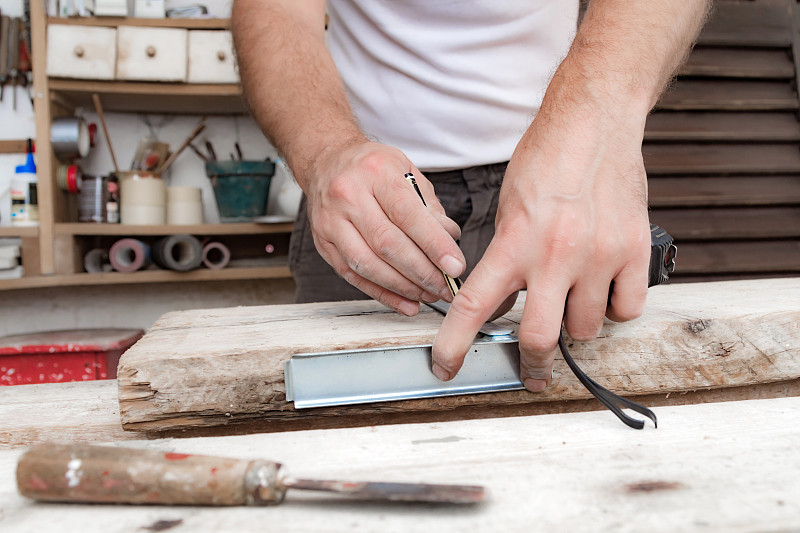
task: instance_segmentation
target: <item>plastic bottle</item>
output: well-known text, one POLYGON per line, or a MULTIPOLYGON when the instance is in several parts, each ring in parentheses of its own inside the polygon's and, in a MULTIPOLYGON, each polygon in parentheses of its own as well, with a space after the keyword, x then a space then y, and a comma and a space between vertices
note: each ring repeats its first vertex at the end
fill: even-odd
POLYGON ((14 226, 37 226, 39 222, 37 187, 36 167, 34 161, 32 151, 29 149, 27 156, 26 163, 16 167, 16 171, 11 180, 10 186, 11 200, 11 224, 14 226))

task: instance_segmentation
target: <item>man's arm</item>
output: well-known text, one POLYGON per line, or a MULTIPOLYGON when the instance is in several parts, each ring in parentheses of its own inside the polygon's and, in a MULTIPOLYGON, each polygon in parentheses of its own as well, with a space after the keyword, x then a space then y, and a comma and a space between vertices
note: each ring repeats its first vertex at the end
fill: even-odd
POLYGON ((527 287, 527 297, 520 328, 521 376, 527 389, 540 392, 549 382, 562 319, 570 335, 577 340, 592 340, 601 330, 604 314, 617 322, 639 317, 645 302, 650 247, 647 208, 647 181, 640 150, 646 117, 672 74, 682 62, 700 30, 708 8, 708 0, 685 0, 665 2, 631 2, 627 0, 592 0, 569 53, 555 73, 536 118, 521 139, 510 162, 501 192, 495 238, 452 304, 433 346, 434 373, 441 379, 451 379, 459 369, 480 326, 509 294, 527 287), (607 308, 610 281, 615 281, 611 305, 607 308))
POLYGON ((444 213, 434 194, 432 186, 400 150, 369 141, 358 127, 349 106, 343 84, 324 42, 325 1, 321 0, 286 1, 264 0, 235 0, 232 27, 244 90, 255 118, 272 142, 284 156, 308 199, 309 219, 317 248, 325 259, 349 282, 379 301, 405 314, 412 315, 419 311, 419 302, 450 298, 440 268, 456 277, 465 267, 464 257, 455 242, 460 230, 444 213), (428 203, 427 210, 403 177, 408 172, 414 173, 428 203))

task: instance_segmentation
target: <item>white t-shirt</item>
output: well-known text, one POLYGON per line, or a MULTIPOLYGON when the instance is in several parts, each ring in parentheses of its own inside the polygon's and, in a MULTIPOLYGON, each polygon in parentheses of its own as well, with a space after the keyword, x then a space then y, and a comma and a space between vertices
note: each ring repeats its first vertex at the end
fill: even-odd
POLYGON ((538 109, 550 78, 567 51, 576 31, 578 0, 329 0, 328 46, 346 87, 350 103, 363 131, 372 138, 400 149, 422 170, 445 170, 507 161, 538 109))

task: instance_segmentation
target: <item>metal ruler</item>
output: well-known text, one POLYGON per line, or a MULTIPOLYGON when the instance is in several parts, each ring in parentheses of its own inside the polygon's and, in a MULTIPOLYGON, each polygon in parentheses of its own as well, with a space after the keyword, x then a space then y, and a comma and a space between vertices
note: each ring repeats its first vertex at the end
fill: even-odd
POLYGON ((476 340, 462 368, 453 380, 446 382, 439 381, 431 372, 431 345, 392 347, 300 354, 295 355, 285 363, 285 381, 288 401, 293 401, 295 409, 356 404, 525 389, 519 377, 519 351, 517 338, 509 334, 476 340))

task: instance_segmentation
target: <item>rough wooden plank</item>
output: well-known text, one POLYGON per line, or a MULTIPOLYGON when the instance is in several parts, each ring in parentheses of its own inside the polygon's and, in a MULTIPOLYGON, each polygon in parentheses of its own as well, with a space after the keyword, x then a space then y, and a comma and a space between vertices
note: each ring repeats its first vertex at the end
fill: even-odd
POLYGON ((648 175, 679 174, 704 174, 747 173, 765 174, 800 173, 800 152, 796 144, 748 144, 744 143, 728 144, 700 144, 678 143, 662 144, 646 143, 642 148, 643 159, 648 175))
POLYGON ((680 111, 691 110, 709 110, 758 111, 789 110, 798 109, 798 96, 790 83, 775 81, 710 80, 680 79, 662 96, 656 107, 660 109, 680 111))
MULTIPOLYGON (((120 422, 116 380, 0 387, 0 450, 24 447, 47 441, 74 442, 128 441, 142 438, 142 433, 123 431, 120 422)), ((465 406, 446 411, 428 411, 398 413, 388 417, 377 414, 304 419, 272 420, 265 424, 254 423, 242 424, 192 431, 161 432, 157 435, 180 438, 304 430, 409 423, 431 423, 458 420, 495 418, 604 410, 603 406, 595 399, 541 402, 516 405, 480 406, 465 406)), ((790 381, 670 394, 653 394, 637 397, 643 404, 653 407, 800 396, 800 378, 790 381)))
POLYGON ((800 204, 800 176, 734 176, 720 177, 716 176, 698 177, 663 177, 655 176, 648 179, 649 195, 649 203, 651 207, 712 206, 749 206, 772 205, 793 205, 800 204))
POLYGON ((710 274, 761 273, 800 273, 800 240, 770 240, 767 241, 717 242, 679 242, 679 266, 675 275, 710 274))
POLYGON ((122 440, 131 439, 131 433, 123 431, 120 422, 116 380, 0 387, 0 448, 24 446, 48 440, 87 442, 122 440))
POLYGON ((772 207, 766 208, 667 209, 655 210, 650 213, 650 221, 668 229, 669 233, 678 240, 764 239, 800 237, 800 207, 772 207))
MULTIPOLYGON (((588 393, 560 359, 556 359, 554 383, 542 394, 533 394, 523 391, 297 411, 285 399, 282 363, 294 353, 431 342, 442 320, 436 313, 427 311, 414 318, 402 317, 373 302, 346 302, 179 312, 166 314, 121 360, 118 374, 121 418, 125 429, 156 430, 221 426, 241 422, 341 416, 391 415, 402 412, 449 410, 467 406, 496 406, 590 398, 588 393)), ((600 339, 573 345, 574 354, 584 370, 597 381, 613 390, 632 395, 720 388, 790 380, 800 378, 800 279, 665 286, 652 289, 643 318, 626 324, 607 324, 600 339)), ((523 297, 504 320, 511 325, 521 318, 523 297)))
POLYGON ((652 114, 648 117, 644 137, 645 141, 675 141, 679 142, 700 141, 752 141, 761 142, 780 141, 785 142, 800 141, 800 122, 794 112, 756 112, 752 113, 720 112, 672 112, 660 111, 652 114))
POLYGON ((760 0, 756 2, 750 1, 715 1, 711 16, 700 34, 699 43, 703 45, 774 47, 788 47, 792 45, 791 4, 789 0, 760 0))
POLYGON ((781 79, 792 79, 794 75, 794 64, 788 49, 752 49, 730 48, 707 48, 697 47, 691 53, 688 59, 678 73, 684 76, 700 76, 732 78, 781 79))
POLYGON ((419 531, 462 532, 491 531, 602 531, 695 532, 796 531, 800 525, 800 451, 800 398, 659 408, 659 428, 636 431, 626 428, 605 412, 318 431, 234 437, 151 441, 138 445, 165 451, 280 460, 293 475, 308 477, 485 484, 490 501, 475 508, 413 504, 368 504, 290 491, 283 505, 263 508, 223 508, 34 504, 22 498, 14 487, 14 473, 21 450, 0 452, 0 527, 4 532, 57 530, 67 533, 142 531, 160 520, 182 520, 173 531, 257 531, 272 523, 285 532, 419 531))

